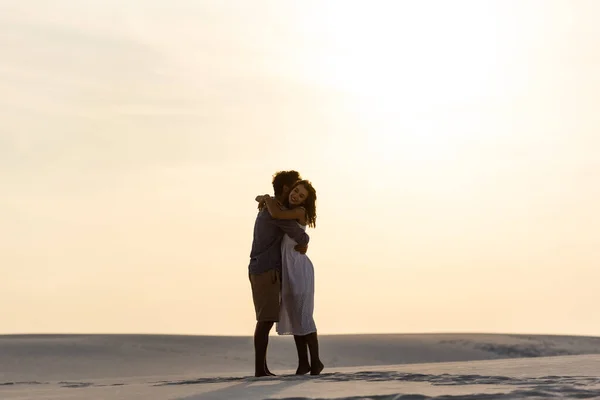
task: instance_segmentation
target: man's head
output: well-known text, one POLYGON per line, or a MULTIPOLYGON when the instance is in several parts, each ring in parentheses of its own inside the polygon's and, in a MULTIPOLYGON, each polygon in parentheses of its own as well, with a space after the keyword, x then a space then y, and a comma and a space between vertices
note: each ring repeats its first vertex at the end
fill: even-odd
POLYGON ((300 173, 294 170, 288 171, 280 171, 274 174, 272 182, 273 186, 274 192, 275 197, 287 196, 287 195, 294 184, 301 179, 300 173))

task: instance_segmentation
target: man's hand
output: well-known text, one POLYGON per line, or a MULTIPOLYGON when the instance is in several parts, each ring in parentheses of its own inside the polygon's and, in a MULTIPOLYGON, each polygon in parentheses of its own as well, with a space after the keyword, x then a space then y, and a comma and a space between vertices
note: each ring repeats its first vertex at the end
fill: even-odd
POLYGON ((308 246, 298 245, 297 244, 294 248, 296 251, 302 254, 306 254, 307 250, 308 250, 308 246))

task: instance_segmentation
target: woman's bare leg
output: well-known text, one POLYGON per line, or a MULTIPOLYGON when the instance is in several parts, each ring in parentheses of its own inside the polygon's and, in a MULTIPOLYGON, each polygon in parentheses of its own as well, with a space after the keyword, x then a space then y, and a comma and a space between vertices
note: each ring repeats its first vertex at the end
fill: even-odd
POLYGON ((310 374, 313 375, 319 375, 324 367, 320 359, 319 352, 319 345, 318 341, 317 332, 315 332, 305 336, 308 347, 310 354, 310 365, 311 363, 310 374))
POLYGON ((302 375, 307 374, 310 370, 310 366, 308 356, 308 349, 307 345, 306 336, 300 336, 294 335, 294 340, 296 345, 298 356, 298 367, 295 375, 302 375))

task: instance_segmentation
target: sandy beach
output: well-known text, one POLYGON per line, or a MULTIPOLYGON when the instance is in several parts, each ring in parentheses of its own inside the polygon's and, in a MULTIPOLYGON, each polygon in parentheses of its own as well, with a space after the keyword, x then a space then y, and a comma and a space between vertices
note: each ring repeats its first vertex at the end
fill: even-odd
POLYGON ((269 352, 269 365, 278 376, 270 378, 251 378, 252 340, 248 337, 225 337, 158 335, 9 335, 0 337, 0 399, 177 399, 181 400, 236 399, 431 399, 593 398, 600 397, 600 338, 566 336, 460 334, 413 334, 409 335, 322 335, 322 353, 326 368, 321 377, 295 376, 295 349, 290 338, 272 337, 269 352))

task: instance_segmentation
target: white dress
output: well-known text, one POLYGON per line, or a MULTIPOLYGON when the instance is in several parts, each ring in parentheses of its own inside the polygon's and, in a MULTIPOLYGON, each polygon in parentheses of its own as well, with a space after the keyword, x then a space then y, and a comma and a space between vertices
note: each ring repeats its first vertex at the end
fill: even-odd
MULTIPOLYGON (((281 302, 280 316, 276 330, 279 335, 298 335, 303 336, 317 331, 313 317, 314 303, 314 270, 312 262, 306 255, 293 250, 297 243, 285 233, 281 244, 282 256, 282 279, 281 302)), ((305 226, 298 224, 305 230, 305 226)))

